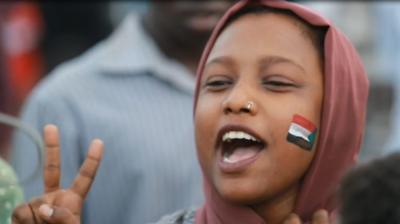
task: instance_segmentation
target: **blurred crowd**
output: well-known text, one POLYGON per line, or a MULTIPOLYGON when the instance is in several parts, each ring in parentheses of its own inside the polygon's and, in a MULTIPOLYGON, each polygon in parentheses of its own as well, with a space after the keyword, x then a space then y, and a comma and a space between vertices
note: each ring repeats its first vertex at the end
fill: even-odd
MULTIPOLYGON (((59 65, 80 55, 104 40, 120 25, 127 14, 133 12, 139 14, 148 10, 148 2, 134 1, 86 3, 53 3, 46 1, 42 3, 37 3, 33 1, 0 2, 0 112, 19 116, 26 100, 36 85, 59 65)), ((384 2, 336 1, 295 1, 317 10, 330 19, 347 35, 361 55, 371 83, 368 107, 367 126, 360 157, 361 161, 367 161, 391 152, 400 147, 400 100, 400 69, 397 64, 400 57, 398 41, 400 37, 400 3, 393 1, 384 2)), ((13 129, 4 125, 0 124, 0 157, 9 162, 12 151, 12 137, 13 129)), ((178 81, 172 85, 182 85, 185 90, 185 81, 178 81)), ((189 94, 188 106, 192 98, 189 94)), ((190 112, 187 119, 190 121, 190 112)))
MULTIPOLYGON (((128 12, 133 10, 140 12, 146 10, 147 4, 142 2, 90 3, 54 3, 48 2, 42 3, 26 2, 10 3, 0 4, 0 25, 1 29, 0 44, 1 71, 0 76, 0 108, 2 112, 17 115, 22 104, 29 92, 38 81, 45 76, 57 65, 80 54, 110 34, 113 27, 117 26, 128 12)), ((371 89, 365 143, 362 151, 361 158, 367 160, 381 154, 377 149, 392 148, 389 135, 397 133, 392 126, 394 120, 398 120, 395 115, 391 116, 391 111, 397 112, 394 106, 396 80, 399 72, 395 68, 397 56, 394 45, 399 34, 399 17, 396 13, 400 4, 396 2, 339 2, 335 1, 319 2, 305 1, 304 4, 320 12, 334 22, 352 40, 362 57, 371 81, 371 89)), ((11 129, 0 124, 0 154, 7 159, 10 148, 9 144, 11 129)))
MULTIPOLYGON (((109 14, 109 4, 105 3, 38 3, 21 1, 23 2, 1 2, 0 7, 0 102, 0 111, 17 116, 24 101, 33 87, 57 65, 78 55, 99 41, 105 38, 111 31, 112 26, 109 14)), ((10 147, 11 128, 0 124, 0 155, 8 159, 10 147)))
POLYGON ((395 109, 397 104, 395 99, 398 91, 400 72, 397 65, 399 58, 397 41, 400 36, 400 22, 399 18, 400 6, 398 2, 383 1, 369 2, 359 2, 355 1, 343 2, 332 1, 320 2, 309 2, 307 1, 303 3, 320 12, 335 23, 349 38, 352 42, 361 56, 371 83, 368 106, 367 123, 363 147, 361 151, 360 159, 366 161, 398 148, 400 142, 396 142, 400 133, 398 131, 398 121, 399 109, 395 109))

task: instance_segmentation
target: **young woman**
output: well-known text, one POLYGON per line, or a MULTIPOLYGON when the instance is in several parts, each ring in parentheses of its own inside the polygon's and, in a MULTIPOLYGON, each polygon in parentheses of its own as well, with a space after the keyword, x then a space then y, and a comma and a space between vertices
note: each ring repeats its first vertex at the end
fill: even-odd
MULTIPOLYGON (((197 210, 185 210, 163 218, 159 223, 236 224, 251 223, 268 224, 309 222, 316 223, 328 223, 328 214, 333 218, 336 208, 335 195, 340 177, 356 160, 363 134, 368 88, 368 81, 359 57, 347 38, 319 15, 299 5, 282 1, 239 1, 225 14, 215 29, 206 47, 199 65, 194 107, 194 117, 198 157, 204 174, 205 205, 197 210)), ((45 195, 15 210, 14 223, 25 223, 46 221, 50 223, 79 223, 80 208, 88 191, 101 157, 102 144, 96 139, 76 180, 70 189, 60 191, 59 182, 58 138, 55 126, 48 126, 45 130, 45 136, 48 147, 48 163, 45 170, 45 195)))

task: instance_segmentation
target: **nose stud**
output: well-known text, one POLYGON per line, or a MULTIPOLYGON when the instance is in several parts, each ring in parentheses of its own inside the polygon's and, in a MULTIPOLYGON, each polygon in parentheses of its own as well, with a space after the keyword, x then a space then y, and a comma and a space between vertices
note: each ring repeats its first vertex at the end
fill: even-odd
POLYGON ((255 104, 253 101, 248 101, 246 104, 245 108, 250 111, 252 111, 253 108, 255 104))

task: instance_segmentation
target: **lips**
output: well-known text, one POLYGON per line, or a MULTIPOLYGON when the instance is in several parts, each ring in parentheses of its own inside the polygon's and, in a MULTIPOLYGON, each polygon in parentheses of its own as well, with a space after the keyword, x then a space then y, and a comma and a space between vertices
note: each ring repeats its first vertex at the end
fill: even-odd
POLYGON ((267 145, 266 141, 261 138, 252 130, 244 126, 226 126, 219 131, 216 143, 217 152, 218 164, 221 170, 228 173, 238 172, 242 171, 256 161, 259 156, 261 151, 265 149, 267 145))

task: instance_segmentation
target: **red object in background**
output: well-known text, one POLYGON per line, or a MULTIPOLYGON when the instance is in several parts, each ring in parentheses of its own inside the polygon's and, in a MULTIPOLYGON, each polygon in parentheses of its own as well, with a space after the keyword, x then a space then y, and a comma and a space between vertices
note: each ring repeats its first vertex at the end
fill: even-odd
POLYGON ((12 92, 14 108, 17 112, 20 105, 33 87, 43 75, 44 68, 43 59, 39 48, 40 46, 40 42, 43 32, 43 19, 39 8, 36 3, 28 2, 11 3, 2 25, 2 37, 5 59, 6 73, 8 76, 8 84, 12 92))
MULTIPOLYGON (((0 111, 12 115, 18 115, 21 105, 33 87, 43 75, 44 67, 42 56, 40 49, 44 23, 41 10, 38 5, 32 2, 19 2, 0 2, 0 89, 0 111)), ((0 156, 7 159, 10 148, 9 147, 12 130, 10 127, 0 124, 0 156)))

